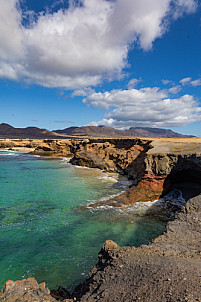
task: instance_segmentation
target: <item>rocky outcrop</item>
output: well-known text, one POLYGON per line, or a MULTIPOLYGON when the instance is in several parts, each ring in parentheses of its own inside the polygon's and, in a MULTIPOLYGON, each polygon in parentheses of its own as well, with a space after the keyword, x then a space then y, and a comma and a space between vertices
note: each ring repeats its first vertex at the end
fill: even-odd
POLYGON ((27 139, 25 140, 0 140, 0 149, 5 149, 14 150, 24 148, 31 151, 32 149, 35 150, 35 147, 36 149, 39 144, 40 146, 41 140, 37 140, 27 139))
POLYGON ((41 141, 32 153, 33 154, 42 156, 46 156, 65 157, 72 157, 71 146, 72 148, 73 142, 70 140, 54 140, 48 139, 50 140, 45 140, 41 141))
POLYGON ((163 154, 154 153, 154 149, 149 148, 146 152, 142 152, 134 159, 132 163, 128 165, 130 179, 133 177, 133 186, 124 193, 110 200, 89 205, 89 207, 106 205, 113 206, 119 206, 131 204, 140 201, 153 201, 163 196, 167 193, 171 186, 181 182, 193 182, 201 185, 201 146, 199 151, 192 154, 187 153, 163 154))
MULTIPOLYGON (((112 241, 107 241, 103 246, 99 255, 99 262, 91 271, 85 282, 76 287, 75 291, 70 295, 67 290, 60 288, 51 292, 52 296, 44 284, 38 284, 33 278, 16 282, 8 281, 0 292, 0 301, 14 302, 19 301, 71 301, 70 296, 74 301, 87 302, 99 301, 104 302, 132 302, 138 301, 149 302, 185 302, 201 302, 201 195, 190 199, 183 208, 183 204, 177 205, 170 203, 168 209, 176 218, 167 224, 166 232, 151 242, 148 246, 134 247, 120 247, 112 241)), ((191 184, 187 195, 195 196, 201 193, 201 141, 186 142, 137 140, 130 139, 86 140, 44 140, 36 143, 34 154, 57 156, 73 156, 72 163, 92 167, 97 167, 107 171, 114 171, 127 174, 129 178, 133 180, 133 185, 128 191, 112 200, 105 202, 109 205, 120 206, 138 201, 144 201, 156 199, 168 191, 170 186, 181 182, 190 181, 199 185, 195 190, 191 184)), ((20 146, 21 142, 9 142, 0 143, 4 148, 8 144, 13 148, 20 146)), ((36 142, 26 141, 23 146, 33 147, 36 142)), ((187 187, 185 183, 184 188, 185 194, 187 187)), ((97 203, 93 206, 102 205, 102 203, 97 203)))
POLYGON ((201 141, 198 139, 179 140, 169 139, 155 139, 150 140, 140 139, 70 139, 56 140, 48 139, 46 140, 0 141, 0 148, 6 148, 14 149, 20 146, 28 148, 35 148, 32 154, 48 156, 56 156, 71 157, 71 163, 75 165, 86 166, 92 168, 98 168, 107 172, 116 172, 122 174, 126 174, 133 182, 132 187, 121 195, 112 200, 89 205, 92 206, 99 206, 105 204, 113 206, 120 206, 129 204, 140 201, 152 201, 166 194, 172 184, 182 181, 189 181, 201 184, 201 141))
POLYGON ((56 302, 56 301, 50 294, 50 293, 49 289, 45 287, 45 283, 38 284, 36 280, 33 278, 24 279, 24 280, 13 282, 15 281, 8 280, 5 284, 3 290, 0 291, 0 301, 10 302, 14 302, 18 301, 23 302, 33 301, 38 302, 42 301, 51 302, 56 302))
POLYGON ((201 200, 201 195, 189 200, 180 214, 178 214, 175 220, 168 223, 165 233, 154 240, 147 246, 142 246, 138 248, 132 247, 120 247, 111 241, 106 241, 99 254, 99 263, 93 268, 85 282, 77 287, 74 293, 77 297, 79 301, 86 302, 99 301, 103 302, 114 301, 130 302, 139 301, 148 302, 152 301, 157 302, 168 302, 183 301, 195 302, 201 301, 201 200))
POLYGON ((66 288, 60 287, 56 290, 52 290, 50 293, 50 290, 46 287, 45 282, 44 282, 40 284, 34 279, 36 278, 30 278, 21 280, 15 282, 11 280, 9 280, 5 283, 4 287, 0 292, 0 301, 3 302, 57 302, 55 301, 71 302, 76 301, 76 297, 71 298, 71 297, 70 293, 65 289, 66 288))
POLYGON ((76 287, 74 291, 71 295, 63 288, 49 292, 44 283, 38 284, 34 278, 31 278, 20 281, 7 281, 3 290, 0 291, 0 301, 14 302, 19 301, 25 302, 48 301, 52 302, 56 301, 105 302, 135 302, 139 301, 148 302, 152 301, 157 302, 174 302, 178 301, 201 302, 201 204, 201 195, 191 198, 176 216, 175 220, 168 223, 165 232, 146 246, 142 246, 138 248, 132 247, 120 247, 114 242, 109 240, 105 242, 98 256, 99 258, 98 264, 93 268, 84 282, 76 287))
POLYGON ((143 174, 143 168, 140 164, 136 165, 134 161, 138 161, 138 163, 143 163, 144 155, 150 147, 150 141, 137 139, 111 139, 103 140, 86 140, 84 145, 82 141, 72 150, 74 155, 71 161, 72 164, 90 167, 94 167, 99 168, 108 172, 116 172, 128 175, 128 179, 135 179, 136 182, 143 174))

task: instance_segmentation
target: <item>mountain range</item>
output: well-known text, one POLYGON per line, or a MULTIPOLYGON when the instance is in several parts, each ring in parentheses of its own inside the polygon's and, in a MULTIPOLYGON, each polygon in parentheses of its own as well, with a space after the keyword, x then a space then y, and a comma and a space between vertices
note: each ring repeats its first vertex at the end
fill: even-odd
POLYGON ((0 126, 0 138, 21 139, 29 138, 32 139, 53 139, 60 138, 60 139, 77 137, 80 138, 86 137, 93 138, 129 138, 133 137, 152 138, 187 138, 194 137, 191 135, 183 135, 175 132, 169 129, 152 128, 144 127, 133 127, 127 130, 120 130, 109 127, 103 126, 93 126, 73 127, 69 127, 62 130, 56 130, 50 131, 46 129, 42 129, 35 127, 19 128, 15 128, 8 124, 2 123, 0 126))
POLYGON ((35 127, 19 128, 15 128, 10 125, 5 123, 1 123, 0 126, 0 138, 4 138, 21 139, 32 138, 30 139, 51 138, 55 138, 59 135, 51 131, 45 130, 47 129, 42 129, 35 127))
POLYGON ((169 129, 152 128, 144 127, 133 127, 127 130, 120 130, 109 127, 103 126, 85 126, 83 127, 71 127, 61 130, 54 130, 54 132, 59 134, 66 135, 82 137, 97 137, 106 138, 104 137, 111 138, 130 137, 157 138, 187 138, 194 137, 191 135, 183 135, 175 132, 169 129))

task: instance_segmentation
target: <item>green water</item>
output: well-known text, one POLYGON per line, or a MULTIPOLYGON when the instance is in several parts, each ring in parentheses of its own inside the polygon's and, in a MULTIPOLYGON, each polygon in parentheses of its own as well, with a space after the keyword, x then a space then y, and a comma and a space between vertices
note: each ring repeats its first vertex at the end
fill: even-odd
POLYGON ((14 280, 31 277, 35 277, 39 283, 45 281, 50 289, 60 286, 72 288, 84 279, 97 260, 98 253, 105 240, 110 239, 121 245, 133 245, 137 246, 148 243, 152 239, 157 236, 164 230, 165 222, 155 218, 142 217, 136 210, 126 209, 103 208, 94 210, 84 209, 81 206, 121 192, 125 187, 125 181, 118 182, 97 170, 77 168, 60 159, 49 160, 22 154, 0 151, 0 276, 0 289, 8 279, 14 280))

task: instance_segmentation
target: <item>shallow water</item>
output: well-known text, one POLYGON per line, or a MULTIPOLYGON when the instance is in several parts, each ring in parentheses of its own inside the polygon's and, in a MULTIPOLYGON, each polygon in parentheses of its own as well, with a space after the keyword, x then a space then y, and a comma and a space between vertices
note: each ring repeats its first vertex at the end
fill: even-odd
POLYGON ((165 227, 165 220, 158 218, 144 217, 142 211, 146 211, 146 207, 127 207, 120 209, 110 208, 84 209, 80 206, 115 195, 125 190, 127 183, 123 178, 118 180, 96 169, 86 169, 73 166, 68 163, 66 159, 43 159, 18 152, 0 151, 0 267, 0 289, 8 279, 16 280, 33 276, 40 282, 45 281, 50 289, 60 286, 71 288, 83 280, 96 262, 98 253, 105 240, 110 239, 121 245, 133 245, 137 246, 148 243, 152 239, 162 233, 165 227))

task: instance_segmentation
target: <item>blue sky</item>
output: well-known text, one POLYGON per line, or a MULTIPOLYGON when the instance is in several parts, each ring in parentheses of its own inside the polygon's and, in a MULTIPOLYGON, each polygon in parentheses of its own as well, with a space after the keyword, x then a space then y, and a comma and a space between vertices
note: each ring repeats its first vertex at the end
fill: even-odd
POLYGON ((80 1, 54 0, 25 0, 21 1, 13 0, 0 0, 0 122, 5 122, 17 127, 35 126, 51 130, 56 129, 62 129, 70 126, 95 125, 104 125, 122 129, 137 126, 150 126, 162 128, 169 128, 185 134, 193 134, 201 137, 201 26, 201 10, 199 2, 194 0, 116 0, 112 1, 102 0, 84 0, 80 1))

